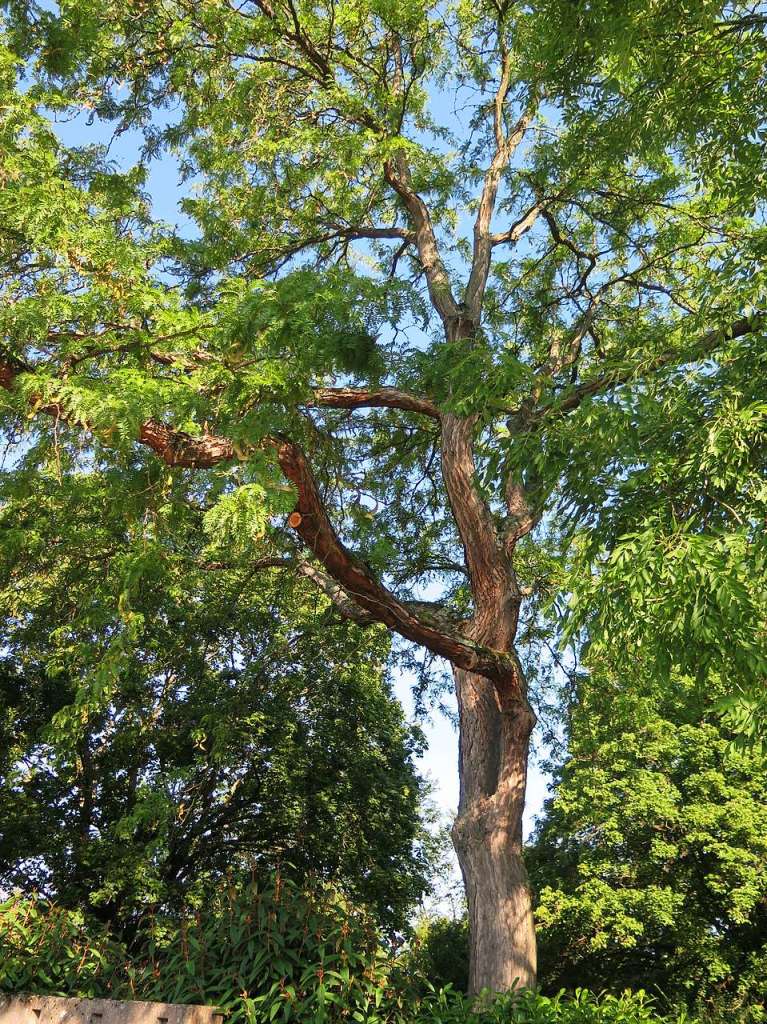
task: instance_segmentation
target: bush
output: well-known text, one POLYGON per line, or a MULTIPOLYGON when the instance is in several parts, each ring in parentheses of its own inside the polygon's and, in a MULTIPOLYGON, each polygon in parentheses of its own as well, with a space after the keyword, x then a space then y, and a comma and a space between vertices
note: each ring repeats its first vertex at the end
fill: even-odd
POLYGON ((277 876, 264 886, 229 887, 219 892, 213 905, 175 925, 156 920, 147 931, 139 954, 131 968, 131 989, 142 998, 180 1002, 209 1003, 228 1011, 227 1021, 330 1021, 350 1018, 363 1021, 405 1020, 406 987, 398 977, 399 960, 383 948, 377 931, 368 915, 355 910, 333 888, 322 885, 309 894, 277 876))
POLYGON ((262 884, 231 884, 219 891, 212 903, 179 921, 157 916, 148 921, 129 947, 78 913, 61 909, 44 901, 32 901, 15 897, 0 906, 0 991, 214 1004, 226 1012, 227 1024, 271 1024, 275 1021, 323 1024, 352 1021, 362 1024, 661 1024, 652 1004, 642 993, 597 997, 585 991, 550 998, 522 991, 474 1003, 449 985, 436 990, 414 964, 412 955, 386 950, 370 919, 357 911, 329 887, 319 886, 309 894, 277 876, 262 884))
POLYGON ((440 917, 424 918, 417 925, 410 955, 411 970, 417 975, 424 976, 434 988, 449 986, 457 992, 466 992, 468 988, 469 939, 467 917, 456 918, 440 917))
POLYGON ((227 1012, 227 1022, 358 1020, 363 1021, 404 1021, 412 1016, 410 987, 398 957, 384 948, 370 917, 351 908, 346 900, 329 886, 317 886, 313 892, 302 892, 292 883, 274 875, 264 885, 232 883, 220 889, 206 906, 178 920, 158 915, 146 921, 129 948, 79 913, 65 910, 45 901, 29 901, 16 896, 0 906, 0 991, 213 1004, 227 1012))
POLYGON ((551 998, 529 990, 512 991, 489 1000, 473 1000, 453 992, 449 988, 435 992, 432 998, 424 1000, 419 1016, 409 1018, 415 1024, 673 1024, 681 1024, 685 1019, 684 1013, 667 1019, 659 1016, 651 999, 642 990, 635 993, 626 992, 618 996, 606 994, 600 996, 579 988, 572 996, 562 992, 551 998))
POLYGON ((27 992, 37 994, 77 995, 94 998, 123 992, 122 984, 129 959, 126 947, 103 930, 87 923, 82 913, 62 908, 43 900, 35 901, 16 896, 0 904, 0 992, 27 992))

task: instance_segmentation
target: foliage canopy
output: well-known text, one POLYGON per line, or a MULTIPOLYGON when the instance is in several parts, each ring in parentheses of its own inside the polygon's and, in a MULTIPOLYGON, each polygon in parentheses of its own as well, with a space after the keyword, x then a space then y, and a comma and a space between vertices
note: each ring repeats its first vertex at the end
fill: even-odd
MULTIPOLYGON (((755 732, 764 696, 765 403, 761 388, 765 356, 764 84, 765 20, 761 6, 742 3, 508 3, 258 0, 237 5, 181 0, 64 0, 55 8, 10 0, 3 57, 0 360, 4 430, 24 433, 31 448, 10 486, 29 473, 65 483, 86 470, 120 479, 143 465, 139 446, 163 462, 146 485, 140 544, 170 546, 196 503, 211 541, 241 568, 288 563, 358 626, 377 622, 452 664, 459 686, 498 697, 462 699, 463 750, 482 753, 464 762, 464 824, 521 791, 532 715, 522 659, 540 640, 542 606, 573 597, 572 638, 639 654, 655 680, 670 691, 680 677, 726 680, 727 693, 746 697, 728 713, 755 732), (90 118, 141 141, 141 159, 130 169, 114 167, 106 145, 67 145, 52 129, 50 116, 90 118), (175 159, 183 186, 184 230, 160 222, 152 209, 149 171, 158 157, 175 159), (470 736, 476 708, 485 734, 503 738, 497 755, 470 736)), ((522 798, 510 798, 495 817, 519 858, 522 798)), ((117 600, 116 653, 138 621, 128 602, 117 600)), ((34 558, 34 529, 13 541, 34 558)))
POLYGON ((255 574, 245 561, 221 562, 222 550, 206 531, 206 512, 180 481, 170 482, 154 461, 120 468, 41 474, 31 451, 4 481, 1 516, 0 603, 5 651, 0 666, 3 717, 0 723, 0 886, 44 893, 69 906, 89 907, 103 919, 128 922, 148 906, 178 906, 232 869, 288 863, 303 876, 310 872, 335 879, 392 925, 400 925, 424 888, 428 865, 419 815, 422 793, 413 763, 420 737, 407 728, 382 676, 389 647, 387 635, 338 624, 322 594, 306 580, 288 581, 278 567, 255 574))

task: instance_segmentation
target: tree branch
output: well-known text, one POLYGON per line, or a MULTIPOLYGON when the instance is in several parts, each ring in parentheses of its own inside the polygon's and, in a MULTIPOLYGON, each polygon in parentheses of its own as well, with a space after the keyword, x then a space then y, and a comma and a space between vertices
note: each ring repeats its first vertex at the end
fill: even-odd
POLYGON ((508 166, 532 119, 536 104, 532 103, 519 119, 510 133, 506 132, 504 122, 504 109, 511 85, 512 55, 501 39, 501 29, 499 24, 499 38, 501 53, 501 69, 500 80, 493 100, 493 128, 495 139, 495 152, 484 178, 483 187, 473 229, 473 252, 471 269, 464 299, 469 315, 475 323, 479 322, 483 300, 489 274, 493 244, 490 228, 502 173, 508 166))
POLYGON ((354 602, 373 614, 376 620, 385 624, 405 638, 422 645, 460 668, 480 674, 506 687, 511 679, 518 684, 518 666, 510 655, 487 648, 457 633, 449 633, 417 617, 389 591, 375 580, 365 564, 354 557, 343 544, 331 524, 312 474, 300 447, 284 438, 275 441, 280 468, 297 490, 297 506, 290 518, 291 525, 327 571, 340 585, 354 602))
POLYGON ((461 308, 455 300, 447 271, 441 258, 429 210, 422 198, 414 191, 408 164, 404 154, 400 151, 394 158, 384 162, 384 177, 387 182, 401 198, 414 228, 415 240, 420 261, 425 273, 430 299, 446 327, 461 316, 461 308))
POLYGON ((517 480, 509 473, 506 483, 505 492, 506 502, 509 515, 504 537, 504 543, 507 554, 511 556, 519 540, 531 532, 541 519, 541 512, 534 509, 529 503, 527 490, 521 482, 517 480))
POLYGON ((374 390, 355 388, 319 388, 315 392, 314 404, 327 407, 352 409, 367 408, 392 408, 421 414, 439 420, 440 413, 437 407, 430 401, 393 388, 385 388, 374 390))
POLYGON ((490 235, 490 243, 493 247, 497 245, 508 243, 513 245, 534 225, 543 208, 543 202, 536 202, 506 231, 490 235))
POLYGON ((509 428, 512 433, 528 433, 534 431, 549 417, 559 417, 575 409, 587 398, 621 386, 633 379, 642 377, 676 361, 683 363, 697 361, 712 353, 721 345, 728 341, 762 331, 767 327, 767 314, 759 313, 749 317, 743 317, 728 326, 706 332, 693 347, 685 352, 676 348, 666 350, 644 365, 605 373, 591 380, 584 382, 562 397, 552 399, 538 407, 532 409, 524 404, 511 414, 509 428))
POLYGON ((239 457, 234 444, 229 438, 215 435, 206 435, 195 437, 184 432, 168 426, 154 419, 150 419, 140 426, 138 437, 139 442, 151 448, 167 465, 194 469, 209 468, 219 463, 239 457))
POLYGON ((534 105, 519 118, 510 135, 506 135, 503 126, 503 107, 510 87, 511 57, 509 51, 503 50, 501 80, 494 100, 494 126, 496 141, 496 149, 489 168, 485 175, 482 193, 473 229, 473 251, 472 264, 464 301, 470 316, 474 322, 479 322, 482 304, 489 274, 493 244, 490 228, 502 172, 506 169, 515 151, 522 140, 534 113, 534 105))
POLYGON ((415 242, 415 237, 412 232, 403 227, 395 226, 385 227, 381 226, 361 227, 354 227, 338 224, 329 224, 334 230, 333 234, 327 236, 328 240, 334 237, 343 237, 353 239, 399 239, 409 242, 415 242))
MULTIPOLYGON (((460 668, 479 674, 504 686, 520 685, 519 667, 512 656, 483 646, 457 632, 447 632, 433 621, 423 621, 374 578, 369 569, 345 547, 333 528, 309 466, 300 447, 285 438, 269 436, 261 440, 260 445, 276 448, 278 461, 284 475, 295 487, 297 494, 296 508, 289 518, 289 523, 345 594, 359 607, 410 641, 420 644, 460 668)), ((198 438, 152 419, 140 426, 137 439, 156 453, 167 465, 196 469, 204 469, 234 458, 245 457, 230 438, 210 434, 198 438)), ((0 386, 10 390, 19 373, 32 371, 16 361, 0 359, 0 386)), ((66 410, 56 402, 38 406, 35 410, 67 420, 66 410)), ((78 426, 88 429, 88 424, 77 422, 78 426)))
POLYGON ((552 238, 556 245, 569 249, 576 257, 578 261, 582 259, 587 261, 588 265, 585 270, 580 271, 580 262, 578 268, 580 273, 578 282, 573 289, 573 293, 577 293, 586 283, 588 277, 595 267, 597 262, 597 253, 581 249, 572 239, 562 233, 554 215, 544 206, 541 211, 548 226, 552 238))
POLYGON ((376 617, 370 612, 360 607, 332 577, 307 561, 302 561, 297 564, 297 571, 303 575, 318 587, 329 599, 333 605, 343 617, 361 626, 371 625, 377 621, 376 617))
POLYGON ((574 331, 563 348, 559 338, 555 335, 551 342, 545 372, 552 375, 557 374, 576 363, 580 355, 583 340, 591 330, 596 312, 602 300, 601 294, 594 297, 586 310, 576 323, 574 331))
MULTIPOLYGON (((330 600, 339 613, 345 618, 361 626, 368 626, 378 622, 377 617, 371 612, 360 607, 338 583, 335 579, 308 561, 302 560, 294 564, 297 571, 315 584, 330 600)), ((439 603, 420 601, 403 601, 403 606, 424 621, 449 632, 460 627, 461 619, 439 603)))
POLYGON ((477 489, 476 470, 473 454, 473 433, 477 417, 461 418, 446 414, 442 418, 442 472, 449 501, 462 543, 472 591, 477 608, 498 607, 499 596, 502 601, 508 593, 512 578, 511 570, 500 544, 491 512, 477 489))

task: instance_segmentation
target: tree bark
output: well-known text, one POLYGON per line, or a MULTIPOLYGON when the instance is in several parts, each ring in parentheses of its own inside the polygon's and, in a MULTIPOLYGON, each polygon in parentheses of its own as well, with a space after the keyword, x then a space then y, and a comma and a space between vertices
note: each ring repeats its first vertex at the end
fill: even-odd
POLYGON ((531 988, 536 982, 536 945, 531 898, 522 853, 522 827, 530 736, 536 720, 528 702, 526 682, 514 648, 521 598, 513 563, 514 546, 520 533, 519 516, 513 516, 515 532, 502 540, 489 508, 478 489, 473 447, 474 419, 442 414, 442 471, 450 504, 461 538, 475 605, 475 616, 466 634, 475 642, 505 656, 507 672, 492 677, 452 662, 459 713, 459 756, 460 802, 452 837, 463 875, 468 905, 470 941, 469 989, 474 995, 485 989, 496 992, 508 990, 514 984, 531 988))
POLYGON ((457 668, 454 673, 460 720, 459 745, 460 803, 452 834, 465 885, 470 931, 469 990, 473 995, 483 990, 506 991, 514 985, 531 988, 536 982, 536 943, 531 898, 522 850, 522 816, 524 811, 529 744, 535 718, 526 700, 511 692, 506 695, 484 677, 457 668))

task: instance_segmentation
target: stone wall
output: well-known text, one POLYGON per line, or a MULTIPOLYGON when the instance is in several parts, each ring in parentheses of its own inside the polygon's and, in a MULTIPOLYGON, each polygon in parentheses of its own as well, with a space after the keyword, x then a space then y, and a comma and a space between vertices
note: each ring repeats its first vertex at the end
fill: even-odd
POLYGON ((135 1001, 131 1002, 100 999, 91 1000, 28 995, 10 996, 0 994, 0 1024, 226 1024, 224 1015, 215 1011, 212 1007, 135 1001))

